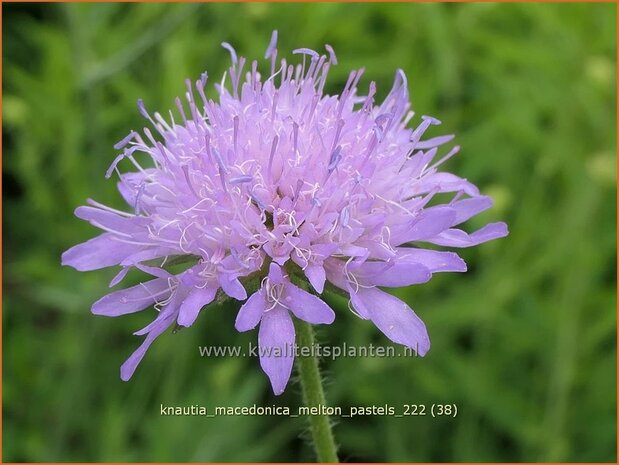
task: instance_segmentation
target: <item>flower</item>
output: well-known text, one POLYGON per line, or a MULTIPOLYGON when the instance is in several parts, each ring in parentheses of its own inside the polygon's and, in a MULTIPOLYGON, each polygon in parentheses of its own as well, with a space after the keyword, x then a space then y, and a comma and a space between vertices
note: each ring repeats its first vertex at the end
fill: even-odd
MULTIPOLYGON (((230 52, 232 64, 222 83, 217 85, 217 102, 205 96, 206 72, 194 85, 187 80, 186 104, 176 99, 179 118, 167 121, 158 113, 150 114, 140 99, 138 109, 158 134, 145 127, 141 134, 133 131, 114 147, 120 152, 105 175, 118 174, 118 189, 132 212, 119 211, 91 200, 74 214, 105 232, 63 253, 62 263, 83 271, 118 265, 122 267, 110 286, 120 283, 132 267, 140 270, 154 279, 108 294, 93 304, 93 314, 118 317, 154 306, 159 312, 153 322, 134 334, 147 337, 121 368, 121 379, 129 380, 151 343, 171 325, 191 326, 205 306, 222 296, 245 301, 238 314, 235 327, 242 332, 259 326, 259 345, 266 348, 278 348, 295 343, 293 317, 315 324, 331 324, 336 314, 318 297, 327 285, 349 295, 349 308, 362 319, 370 320, 391 340, 425 354, 431 347, 425 326, 408 305, 380 288, 425 283, 437 272, 465 272, 467 266, 455 253, 422 248, 423 243, 454 247, 468 247, 507 235, 505 223, 492 223, 471 234, 455 227, 492 206, 492 201, 466 180, 437 168, 459 151, 457 146, 435 162, 439 147, 451 141, 453 135, 423 138, 427 130, 441 122, 425 115, 415 128, 407 128, 412 119, 405 75, 398 69, 392 89, 383 102, 375 105, 376 86, 372 81, 365 96, 356 94, 363 70, 353 71, 339 96, 323 93, 330 67, 338 63, 331 46, 324 55, 303 47, 292 52, 303 57, 295 66, 277 58, 275 31, 264 58, 270 59, 271 73, 263 80, 255 60, 245 72, 246 61, 227 43, 221 44, 230 52), (168 264, 182 260, 190 264, 183 272, 172 273, 168 264), (134 156, 138 151, 151 157, 153 166, 143 167, 134 156), (451 193, 448 202, 429 206, 438 193, 451 193), (120 161, 136 168, 131 172, 120 172, 120 161)), ((292 368, 292 355, 277 356, 261 351, 261 362, 276 395, 284 391, 292 368)))
POLYGON ((335 314, 331 308, 319 298, 293 285, 283 273, 279 265, 272 262, 263 286, 247 300, 238 313, 235 326, 238 331, 247 331, 254 328, 260 323, 259 338, 259 344, 262 368, 269 377, 275 394, 280 394, 284 391, 292 370, 294 359, 295 330, 289 311, 293 313, 297 318, 313 324, 331 324, 335 318, 335 314))

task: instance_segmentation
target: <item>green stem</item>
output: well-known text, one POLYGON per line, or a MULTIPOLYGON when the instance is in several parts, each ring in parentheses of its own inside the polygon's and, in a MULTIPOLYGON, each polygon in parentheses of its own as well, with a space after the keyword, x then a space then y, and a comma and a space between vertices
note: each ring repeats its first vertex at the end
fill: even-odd
MULTIPOLYGON (((305 357, 301 356, 297 357, 297 367, 300 375, 304 404, 308 407, 319 407, 326 406, 326 402, 317 357, 313 354, 314 338, 312 324, 297 320, 297 332, 299 348, 308 347, 312 355, 305 357)), ((327 415, 317 414, 309 417, 313 445, 319 462, 329 462, 338 463, 337 450, 332 431, 330 419, 327 415)))

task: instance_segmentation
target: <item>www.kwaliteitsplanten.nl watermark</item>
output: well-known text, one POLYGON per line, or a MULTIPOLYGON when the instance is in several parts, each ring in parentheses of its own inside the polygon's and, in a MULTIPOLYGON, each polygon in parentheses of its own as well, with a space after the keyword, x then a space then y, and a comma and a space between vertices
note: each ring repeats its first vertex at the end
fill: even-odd
POLYGON ((418 357, 417 351, 413 348, 388 346, 376 346, 372 344, 360 346, 344 344, 340 346, 335 346, 316 344, 309 346, 299 346, 295 344, 287 344, 282 347, 261 347, 251 342, 244 346, 198 346, 200 357, 260 357, 264 356, 271 357, 314 357, 333 360, 340 357, 348 357, 352 358, 361 357, 418 357))

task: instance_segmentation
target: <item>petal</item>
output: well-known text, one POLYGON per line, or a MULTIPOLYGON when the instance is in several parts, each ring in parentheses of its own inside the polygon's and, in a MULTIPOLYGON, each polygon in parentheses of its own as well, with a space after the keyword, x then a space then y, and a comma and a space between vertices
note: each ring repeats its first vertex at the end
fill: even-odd
POLYGON ((144 172, 134 172, 121 174, 121 181, 117 182, 117 187, 121 195, 130 207, 135 208, 137 194, 140 190, 140 187, 147 177, 151 176, 157 171, 152 168, 144 169, 144 172))
POLYGON ((447 252, 415 248, 404 248, 397 248, 397 260, 403 262, 411 262, 423 264, 431 273, 440 272, 463 272, 467 271, 466 263, 456 254, 452 252, 447 252))
POLYGON ((174 276, 169 272, 162 268, 140 264, 136 264, 136 268, 145 273, 150 275, 154 277, 166 279, 171 278, 174 276))
POLYGON ((258 339, 260 358, 260 363, 262 368, 269 378, 275 395, 280 395, 284 390, 290 377, 294 361, 294 355, 295 333, 293 322, 287 310, 280 306, 277 306, 271 310, 264 313, 260 325, 258 339))
POLYGON ((284 280, 283 274, 280 266, 275 263, 272 262, 269 267, 269 271, 268 276, 269 279, 272 284, 279 284, 283 282, 284 280))
POLYGON ((239 278, 232 278, 228 275, 224 273, 220 275, 220 283, 221 287, 225 293, 229 296, 234 298, 238 300, 243 300, 247 299, 247 294, 245 289, 238 279, 239 278))
POLYGON ((94 226, 99 228, 111 230, 124 234, 130 235, 143 230, 141 226, 146 227, 145 218, 137 217, 130 217, 122 216, 118 214, 98 208, 87 206, 80 206, 75 211, 75 215, 79 218, 89 222, 94 226))
POLYGON ((456 218, 452 226, 460 224, 481 212, 482 212, 492 207, 493 203, 492 198, 485 196, 480 196, 457 201, 450 204, 450 207, 456 211, 456 218))
POLYGON ((438 192, 455 192, 462 191, 471 196, 479 196, 479 189, 474 185, 466 180, 459 177, 451 173, 443 172, 436 172, 436 173, 423 176, 421 180, 421 192, 427 192, 438 189, 438 192))
POLYGON ((283 297, 283 304, 289 308, 297 318, 313 324, 329 324, 333 322, 335 318, 335 314, 331 308, 323 301, 318 297, 311 294, 288 282, 285 285, 285 291, 283 297))
POLYGON ((145 250, 141 250, 137 252, 127 256, 120 264, 123 266, 132 266, 138 263, 168 256, 172 256, 176 255, 180 252, 172 248, 161 247, 152 247, 145 250))
POLYGON ((326 273, 324 267, 320 265, 308 265, 304 271, 305 275, 315 290, 319 293, 323 292, 326 279, 326 273))
POLYGON ((491 223, 487 225, 475 232, 470 234, 458 229, 448 229, 430 240, 427 241, 438 245, 454 247, 468 247, 480 244, 488 241, 507 236, 508 232, 507 225, 501 221, 497 223, 491 223))
POLYGON ((171 291, 169 283, 167 279, 158 278, 123 290, 116 291, 105 296, 94 303, 91 310, 93 314, 112 317, 137 312, 151 305, 157 301, 162 301, 166 299, 170 296, 171 291))
POLYGON ((330 258, 324 262, 324 266, 326 273, 328 281, 341 289, 346 290, 347 288, 347 280, 345 275, 344 268, 345 263, 338 259, 334 258, 330 258))
POLYGON ((444 144, 450 142, 456 136, 452 134, 448 135, 438 136, 424 141, 420 141, 415 144, 415 150, 422 149, 430 149, 444 144))
POLYGON ((114 277, 110 282, 109 285, 110 288, 113 287, 121 282, 126 276, 130 268, 128 267, 123 267, 114 277))
POLYGON ((133 253, 139 251, 139 247, 115 240, 112 233, 104 233, 81 244, 76 245, 63 253, 61 261, 63 265, 71 266, 79 271, 89 271, 116 265, 133 253))
POLYGON ((162 320, 166 320, 171 317, 177 318, 180 304, 187 295, 189 290, 183 287, 177 287, 173 295, 169 298, 167 303, 158 313, 156 318, 146 326, 139 330, 134 332, 133 334, 139 336, 146 335, 158 327, 162 320))
POLYGON ((339 248, 339 244, 335 243, 329 243, 327 244, 322 243, 311 245, 312 252, 317 256, 323 259, 323 260, 330 256, 339 248))
POLYGON ((360 288, 357 288, 357 290, 354 290, 351 285, 348 285, 347 291, 349 292, 350 302, 355 310, 356 315, 363 319, 367 320, 370 319, 370 315, 364 305, 363 301, 359 297, 357 293, 360 288))
POLYGON ((172 314, 154 324, 144 341, 140 346, 123 364, 120 369, 121 375, 121 379, 124 381, 128 381, 133 375, 138 365, 143 358, 147 350, 157 337, 170 327, 174 320, 174 314, 172 314))
POLYGON ((248 300, 243 304, 238 313, 235 323, 235 328, 241 332, 247 331, 256 327, 260 321, 264 312, 266 309, 266 300, 261 289, 250 296, 248 300))
POLYGON ((400 287, 428 282, 431 277, 431 273, 427 267, 420 263, 395 261, 390 263, 373 261, 364 263, 355 268, 351 268, 352 273, 357 277, 360 282, 365 285, 375 286, 400 287))
POLYGON ((391 249, 386 247, 382 242, 373 238, 374 239, 362 239, 357 241, 357 245, 364 253, 355 255, 346 253, 349 247, 342 247, 342 253, 354 257, 360 261, 364 261, 370 257, 381 260, 387 261, 394 257, 395 255, 391 249))
POLYGON ((217 287, 213 286, 202 289, 197 288, 192 290, 190 293, 181 304, 177 321, 179 325, 187 327, 191 326, 195 321, 201 309, 213 301, 217 291, 217 287))
POLYGON ((392 237, 396 245, 407 242, 423 240, 433 237, 445 230, 453 226, 456 217, 456 213, 452 208, 446 207, 432 207, 421 212, 412 222, 407 225, 405 230, 398 232, 397 237, 392 237))
POLYGON ((426 354, 430 347, 430 342, 425 325, 407 304, 399 299, 387 293, 376 288, 366 289, 362 288, 357 291, 358 304, 363 308, 356 310, 362 310, 385 335, 392 341, 414 349, 416 353, 422 356, 426 354))
MULTIPOLYGON (((366 257, 370 254, 366 245, 375 245, 377 241, 367 241, 359 240, 358 243, 364 244, 364 246, 359 246, 352 244, 348 244, 344 245, 341 249, 341 254, 351 257, 366 257)), ((383 249, 385 248, 382 245, 379 244, 375 247, 383 249)))

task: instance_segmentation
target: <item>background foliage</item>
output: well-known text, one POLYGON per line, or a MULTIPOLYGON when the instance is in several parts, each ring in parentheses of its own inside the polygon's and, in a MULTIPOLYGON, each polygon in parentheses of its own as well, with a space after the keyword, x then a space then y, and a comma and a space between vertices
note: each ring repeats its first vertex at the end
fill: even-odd
MULTIPOLYGON (((339 406, 445 402, 458 404, 460 415, 455 419, 370 417, 338 420, 335 430, 345 461, 616 461, 616 275, 615 4, 107 4, 3 4, 3 310, 3 460, 13 461, 312 461, 304 420, 275 417, 160 417, 158 405, 298 405, 300 388, 294 383, 281 398, 273 397, 255 359, 199 358, 197 345, 246 344, 257 334, 239 335, 233 330, 234 308, 220 308, 203 315, 193 328, 160 337, 129 384, 118 379, 118 367, 140 341, 130 333, 152 318, 152 311, 119 319, 93 317, 89 305, 104 293, 114 270, 81 274, 59 265, 61 251, 96 234, 94 229, 72 217, 72 211, 88 197, 122 208, 114 183, 102 177, 115 155, 112 145, 131 129, 143 127, 134 102, 142 96, 150 109, 167 109, 184 89, 184 79, 208 70, 211 77, 221 75, 230 58, 219 42, 230 41, 244 56, 261 57, 274 27, 280 30, 280 51, 303 46, 321 49, 325 42, 335 46, 340 63, 333 71, 329 91, 339 92, 350 68, 366 66, 365 86, 374 78, 384 97, 398 66, 407 72, 415 111, 440 117, 446 132, 456 132, 464 151, 445 167, 467 177, 496 199, 496 207, 471 224, 504 219, 510 224, 510 237, 463 253, 470 266, 467 275, 437 275, 430 284, 399 292, 428 324, 434 347, 425 359, 325 359, 330 404, 339 406)), ((375 328, 349 315, 340 301, 331 301, 341 313, 335 324, 320 331, 320 341, 332 344, 388 344, 375 328)))

